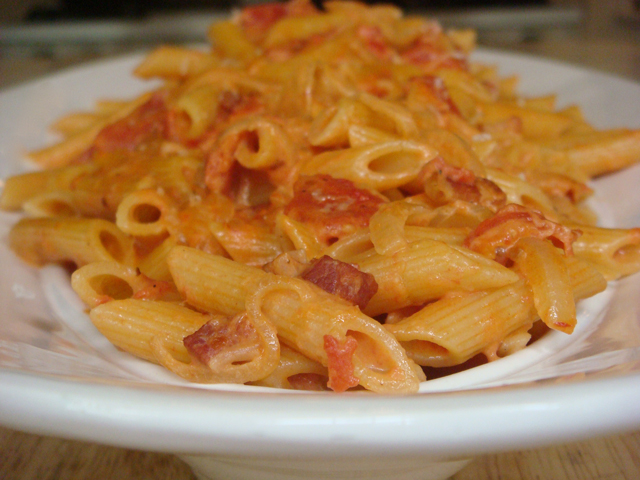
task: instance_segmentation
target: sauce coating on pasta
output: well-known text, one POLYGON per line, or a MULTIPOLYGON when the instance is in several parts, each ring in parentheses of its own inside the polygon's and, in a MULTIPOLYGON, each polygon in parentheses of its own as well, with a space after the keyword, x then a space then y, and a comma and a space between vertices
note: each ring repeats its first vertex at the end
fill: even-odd
POLYGON ((320 10, 307 0, 249 6, 208 29, 209 51, 163 46, 148 54, 134 72, 139 78, 160 80, 160 87, 132 100, 102 100, 93 112, 71 113, 54 124, 62 139, 29 155, 43 169, 6 178, 0 208, 25 212, 10 232, 9 245, 21 258, 35 265, 57 263, 73 267, 72 286, 89 308, 89 319, 116 347, 163 366, 190 382, 251 384, 281 388, 409 394, 417 392, 427 375, 439 376, 505 357, 523 348, 550 329, 569 335, 577 324, 575 302, 604 290, 608 281, 640 271, 640 229, 602 229, 584 202, 591 196, 590 179, 628 166, 640 160, 640 132, 628 129, 596 130, 575 106, 557 109, 554 95, 529 99, 517 91, 517 77, 502 78, 496 67, 473 62, 474 32, 444 30, 436 20, 404 14, 395 6, 329 1, 320 10))

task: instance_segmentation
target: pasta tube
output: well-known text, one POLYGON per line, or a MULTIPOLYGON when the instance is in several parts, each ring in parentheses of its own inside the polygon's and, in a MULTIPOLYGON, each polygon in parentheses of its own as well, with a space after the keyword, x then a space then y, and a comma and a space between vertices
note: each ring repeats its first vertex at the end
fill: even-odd
POLYGON ((329 386, 333 389, 339 391, 360 385, 369 390, 381 393, 407 393, 417 391, 420 381, 424 379, 422 372, 409 360, 396 340, 381 327, 379 323, 361 313, 359 309, 326 293, 309 283, 295 278, 279 277, 270 282, 262 284, 248 300, 247 310, 251 316, 263 316, 275 324, 281 338, 296 349, 329 368, 329 386), (338 345, 337 352, 331 341, 338 345))
POLYGON ((404 140, 401 140, 360 147, 350 148, 322 153, 314 157, 303 166, 302 173, 307 174, 322 173, 331 175, 335 177, 348 179, 360 185, 377 190, 386 190, 402 186, 410 182, 416 178, 422 167, 435 157, 436 152, 426 145, 404 140))
POLYGON ((367 314, 374 316, 411 305, 419 305, 442 296, 450 292, 482 290, 503 286, 518 281, 518 275, 503 266, 469 250, 429 239, 423 239, 409 245, 394 255, 372 255, 359 263, 360 269, 374 276, 379 285, 378 291, 365 309, 367 314))
POLYGON ((131 240, 112 223, 105 220, 96 219, 54 218, 48 218, 30 219, 26 218, 21 220, 14 226, 9 235, 9 242, 12 249, 25 260, 36 265, 43 265, 47 263, 61 263, 70 262, 79 267, 93 262, 106 260, 113 261, 127 265, 132 265, 135 260, 135 254, 131 240))
POLYGON ((448 296, 426 306, 415 314, 397 323, 385 326, 405 347, 412 358, 421 365, 438 367, 458 365, 480 353, 484 353, 489 357, 493 356, 501 340, 522 326, 531 325, 536 318, 532 297, 525 282, 521 280, 510 285, 491 291, 482 291, 448 296))

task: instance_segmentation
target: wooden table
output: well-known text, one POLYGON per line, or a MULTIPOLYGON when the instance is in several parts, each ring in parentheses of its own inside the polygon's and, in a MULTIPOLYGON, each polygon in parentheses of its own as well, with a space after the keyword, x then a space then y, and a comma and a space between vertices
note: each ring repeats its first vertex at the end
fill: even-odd
MULTIPOLYGON (((192 480, 196 478, 185 463, 173 455, 143 452, 28 434, 0 427, 0 480, 76 480, 99 479, 154 480, 192 480)), ((459 480, 640 480, 640 432, 636 432, 538 449, 480 456, 451 479, 459 480)), ((580 39, 554 36, 510 44, 498 41, 488 46, 541 55, 621 75, 633 79, 640 79, 640 39, 624 36, 580 39)), ((48 58, 0 58, 0 87, 8 86, 28 78, 51 72, 87 58, 56 60, 48 58)))
MULTIPOLYGON (((27 434, 0 427, 0 480, 77 480, 108 479, 139 480, 195 480, 196 478, 185 463, 173 455, 143 452, 27 434)), ((640 432, 629 434, 600 438, 553 447, 483 456, 477 458, 450 480, 636 480, 640 478, 640 432)))

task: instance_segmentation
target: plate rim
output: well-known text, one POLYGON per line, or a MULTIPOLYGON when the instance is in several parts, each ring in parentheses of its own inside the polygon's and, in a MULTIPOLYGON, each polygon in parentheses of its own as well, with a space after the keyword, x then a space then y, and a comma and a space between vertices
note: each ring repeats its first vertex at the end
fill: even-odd
POLYGON ((474 390, 398 396, 371 394, 290 395, 285 393, 256 394, 251 392, 207 391, 178 386, 164 386, 161 393, 154 384, 115 385, 109 381, 60 378, 1 369, 0 377, 3 393, 0 397, 0 417, 6 426, 33 433, 94 442, 120 447, 178 454, 269 456, 345 457, 363 455, 399 456, 428 455, 437 458, 474 455, 536 447, 634 430, 640 427, 640 411, 632 399, 640 397, 640 372, 594 379, 536 386, 520 385, 474 390), (265 396, 271 400, 267 416, 255 403, 265 401, 265 396))

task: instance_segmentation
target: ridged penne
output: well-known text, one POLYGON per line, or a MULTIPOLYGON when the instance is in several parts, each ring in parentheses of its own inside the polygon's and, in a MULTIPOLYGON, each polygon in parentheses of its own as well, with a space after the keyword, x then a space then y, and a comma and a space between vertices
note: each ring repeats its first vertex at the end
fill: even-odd
POLYGON ((356 183, 377 190, 387 190, 408 184, 415 179, 425 164, 435 157, 436 152, 427 145, 405 140, 400 140, 371 145, 326 152, 315 156, 303 166, 302 173, 309 174, 322 173, 351 180, 356 183))
POLYGON ((124 299, 107 302, 97 306, 90 311, 90 317, 92 322, 96 327, 109 341, 122 350, 154 363, 159 363, 152 345, 153 339, 158 339, 164 350, 177 359, 184 362, 188 362, 190 357, 183 344, 183 338, 199 329, 203 325, 211 320, 211 316, 196 312, 172 302, 150 301, 134 299, 124 299))
POLYGON ((21 258, 35 265, 43 265, 49 263, 71 263, 78 267, 97 261, 114 261, 127 265, 133 265, 135 261, 135 254, 132 241, 112 223, 102 219, 54 218, 26 218, 21 220, 14 226, 9 235, 9 243, 11 247, 21 258))
POLYGON ((207 35, 212 44, 218 48, 224 56, 244 61, 248 61, 258 55, 257 48, 247 39, 242 30, 236 23, 229 21, 222 21, 213 24, 208 30, 207 35))
POLYGON ((640 267, 640 228, 627 229, 605 228, 580 225, 581 234, 574 244, 574 251, 576 256, 592 263, 597 269, 603 273, 608 280, 613 280, 637 271, 640 267))
POLYGON ((217 255, 210 255, 196 249, 182 246, 177 246, 168 254, 167 261, 170 271, 178 289, 189 303, 199 309, 230 315, 244 311, 247 294, 254 290, 264 277, 269 275, 260 269, 242 264, 217 255), (217 292, 225 292, 222 296, 217 292))
POLYGON ((24 204, 35 197, 48 194, 56 193, 60 191, 68 191, 73 181, 80 176, 95 169, 94 165, 74 165, 54 169, 35 171, 21 174, 10 177, 4 181, 4 185, 0 197, 0 208, 7 210, 15 210, 23 208, 24 204))
MULTIPOLYGON (((179 359, 171 351, 173 337, 164 338, 160 335, 154 336, 150 342, 152 351, 158 361, 169 370, 190 381, 201 383, 247 383, 259 380, 271 374, 279 364, 280 346, 275 327, 261 317, 255 317, 242 313, 228 319, 220 318, 211 319, 200 329, 191 335, 214 338, 212 348, 214 354, 205 356, 201 359, 192 357, 186 362, 179 359)), ((198 336, 197 349, 199 350, 203 342, 198 336)), ((195 349, 188 349, 190 353, 195 353, 195 349)), ((184 342, 186 348, 187 337, 184 342)))
POLYGON ((118 263, 105 261, 106 262, 96 262, 88 264, 76 270, 72 275, 71 285, 80 298, 88 307, 92 308, 112 299, 120 299, 131 298, 138 286, 139 276, 135 268, 118 263))
POLYGON ((361 261, 358 265, 361 270, 374 276, 379 286, 378 292, 371 300, 365 310, 371 316, 411 305, 419 305, 442 296, 450 292, 483 290, 502 286, 518 281, 518 276, 514 272, 470 250, 429 239, 423 239, 409 245, 393 255, 373 255, 361 261))
MULTIPOLYGON (((332 352, 326 345, 328 335, 344 346, 352 341, 351 371, 346 373, 354 377, 350 387, 360 385, 369 390, 381 393, 406 393, 417 391, 420 381, 424 379, 422 373, 408 358, 394 337, 386 332, 378 322, 361 313, 359 309, 330 295, 302 280, 285 277, 280 277, 260 285, 255 293, 249 296, 247 308, 250 315, 264 316, 276 325, 281 338, 298 350, 329 368, 344 368, 343 363, 336 367, 331 360, 332 352)), ((334 389, 341 390, 340 386, 333 384, 334 389)), ((330 383, 333 377, 330 373, 330 383)))
POLYGON ((142 274, 150 278, 165 281, 172 281, 171 273, 170 273, 167 261, 168 256, 170 251, 177 245, 177 241, 175 237, 170 236, 165 239, 159 244, 155 246, 152 250, 139 261, 138 268, 142 274))
POLYGON ((492 291, 487 290, 448 296, 426 306, 413 315, 399 322, 385 327, 405 346, 411 358, 421 365, 438 367, 458 365, 480 353, 484 353, 489 357, 494 355, 500 342, 509 334, 523 326, 531 325, 536 318, 532 296, 525 282, 522 280, 492 291))
POLYGON ((29 153, 29 158, 35 163, 46 168, 52 168, 64 166, 68 164, 87 150, 91 145, 98 133, 105 127, 123 118, 132 112, 138 107, 148 101, 153 94, 147 93, 140 96, 134 100, 125 104, 118 110, 107 116, 86 129, 80 131, 66 138, 61 142, 29 153))
POLYGON ((563 259, 564 254, 550 243, 531 237, 520 239, 515 246, 513 256, 515 267, 524 277, 532 290, 534 304, 538 315, 548 327, 571 334, 577 323, 576 312, 574 297, 568 269, 563 259))

